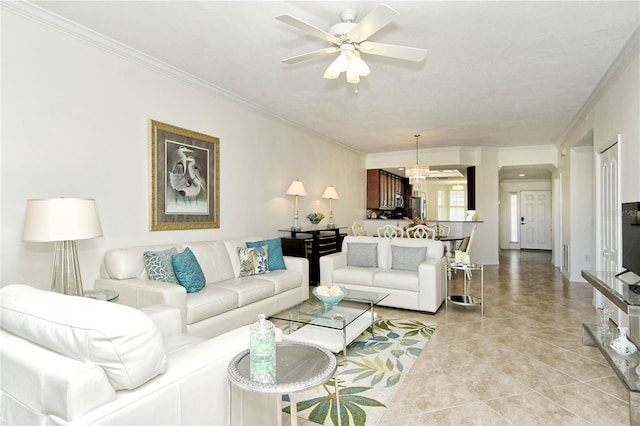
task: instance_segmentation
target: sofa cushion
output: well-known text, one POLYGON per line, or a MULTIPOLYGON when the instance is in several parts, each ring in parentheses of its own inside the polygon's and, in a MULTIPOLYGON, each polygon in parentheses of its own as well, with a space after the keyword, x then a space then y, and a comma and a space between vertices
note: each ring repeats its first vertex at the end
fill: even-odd
POLYGON ((170 249, 173 245, 166 244, 162 245, 155 245, 131 247, 111 250, 105 253, 104 260, 105 271, 110 278, 119 279, 142 278, 147 278, 148 276, 144 263, 143 253, 147 251, 158 251, 170 249))
POLYGON ((337 269, 333 271, 333 283, 347 283, 351 284, 373 286, 373 276, 381 270, 378 268, 369 268, 346 266, 337 269))
MULTIPOLYGON (((235 275, 229 254, 223 241, 216 240, 214 241, 206 241, 187 244, 196 257, 204 274, 205 278, 207 284, 214 283, 234 278, 238 275, 235 275)), ((233 254, 237 257, 237 253, 234 248, 233 254)))
POLYGON ((348 248, 347 253, 347 265, 352 266, 375 268, 378 266, 377 257, 377 243, 358 243, 355 242, 347 244, 348 248))
POLYGON ((196 293, 202 289, 206 283, 204 274, 195 256, 188 246, 182 253, 179 253, 172 256, 172 263, 177 278, 180 284, 186 289, 187 293, 196 293))
POLYGON ((268 263, 268 257, 267 255, 268 245, 256 247, 238 247, 237 250, 240 261, 241 267, 239 276, 242 277, 261 274, 269 272, 268 263))
POLYGON ((373 277, 373 286, 375 287, 410 291, 419 293, 420 289, 419 275, 414 271, 395 270, 391 269, 392 270, 381 270, 373 277))
POLYGON ((393 245, 391 245, 392 259, 392 264, 391 268, 396 270, 417 271, 419 264, 426 260, 427 252, 427 247, 408 247, 393 245))
POLYGON ((268 245, 268 266, 270 271, 278 270, 282 269, 286 269, 285 261, 284 260, 281 242, 281 238, 273 238, 273 239, 249 242, 245 243, 248 248, 255 247, 259 247, 264 245, 268 245))
POLYGON ((186 301, 186 324, 193 324, 228 311, 230 311, 238 307, 238 293, 224 288, 217 287, 217 284, 209 284, 198 293, 190 294, 186 301))
POLYGON ((161 281, 176 284, 180 284, 175 274, 172 262, 172 255, 177 254, 177 248, 173 247, 169 249, 158 251, 144 251, 143 256, 146 270, 151 280, 161 281))
POLYGON ((260 279, 272 282, 274 286, 275 295, 295 288, 300 288, 300 283, 302 279, 299 271, 288 269, 272 271, 267 274, 260 275, 260 279))
POLYGON ((1 324, 4 329, 44 347, 74 359, 96 365, 102 368, 115 390, 133 389, 167 370, 167 359, 161 335, 152 321, 144 313, 127 306, 84 297, 70 296, 37 289, 24 285, 9 285, 0 289, 1 324))
POLYGON ((273 282, 261 278, 262 275, 258 276, 244 277, 230 280, 215 284, 216 287, 230 290, 236 292, 238 297, 238 307, 245 306, 272 296, 275 294, 275 286, 273 282))

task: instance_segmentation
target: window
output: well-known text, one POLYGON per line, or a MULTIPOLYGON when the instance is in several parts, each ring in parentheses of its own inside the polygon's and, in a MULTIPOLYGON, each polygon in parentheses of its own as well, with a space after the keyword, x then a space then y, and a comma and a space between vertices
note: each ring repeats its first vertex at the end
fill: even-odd
POLYGON ((519 239, 518 230, 519 226, 518 219, 518 195, 515 191, 509 194, 510 200, 510 243, 517 243, 519 239))
POLYGON ((447 220, 446 214, 446 210, 444 198, 444 192, 441 188, 437 192, 437 216, 438 220, 447 220))
POLYGON ((463 221, 465 218, 465 194, 464 190, 450 190, 449 195, 449 220, 458 221, 463 221))

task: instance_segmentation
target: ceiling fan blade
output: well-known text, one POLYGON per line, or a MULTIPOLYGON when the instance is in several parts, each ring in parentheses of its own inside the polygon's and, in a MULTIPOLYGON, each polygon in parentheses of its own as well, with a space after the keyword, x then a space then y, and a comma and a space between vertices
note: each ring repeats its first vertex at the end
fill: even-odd
POLYGON ((347 35, 350 40, 355 43, 359 43, 365 40, 370 36, 391 22, 400 13, 385 4, 380 4, 361 20, 355 27, 351 29, 347 35))
POLYGON ((280 21, 290 25, 306 33, 320 38, 333 44, 339 45, 341 42, 341 40, 333 35, 325 31, 303 21, 288 14, 284 14, 276 17, 280 21))
POLYGON ((361 43, 356 47, 363 53, 389 57, 416 62, 420 62, 425 59, 427 51, 426 49, 402 46, 366 41, 361 43))
POLYGON ((339 51, 339 47, 330 47, 323 49, 314 51, 304 54, 288 58, 281 61, 284 63, 289 64, 293 64, 321 56, 339 51))

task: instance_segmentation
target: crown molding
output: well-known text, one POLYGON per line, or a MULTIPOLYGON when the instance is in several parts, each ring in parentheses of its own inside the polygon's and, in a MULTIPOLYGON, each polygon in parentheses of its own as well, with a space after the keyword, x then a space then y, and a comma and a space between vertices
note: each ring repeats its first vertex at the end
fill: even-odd
POLYGON ((312 134, 317 137, 339 146, 351 152, 362 155, 363 153, 332 138, 290 120, 285 117, 236 94, 193 75, 122 43, 105 36, 97 32, 51 12, 26 0, 8 1, 0 1, 0 8, 5 9, 23 17, 43 25, 126 60, 187 84, 193 87, 221 96, 283 122, 306 133, 312 134))
POLYGON ((632 60, 640 51, 640 25, 634 31, 614 61, 605 73, 589 96, 585 102, 572 119, 556 143, 558 147, 564 143, 569 134, 580 122, 584 121, 584 117, 587 116, 589 110, 593 108, 602 96, 620 76, 632 60))

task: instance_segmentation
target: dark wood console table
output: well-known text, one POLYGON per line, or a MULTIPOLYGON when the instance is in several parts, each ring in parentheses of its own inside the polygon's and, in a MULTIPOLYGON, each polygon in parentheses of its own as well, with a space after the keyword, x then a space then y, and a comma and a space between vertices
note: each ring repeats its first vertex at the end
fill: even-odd
POLYGON ((309 260, 309 281, 311 285, 319 285, 319 258, 325 255, 341 251, 342 241, 346 234, 340 231, 348 228, 346 227, 327 228, 323 227, 315 227, 311 228, 302 228, 301 230, 283 229, 279 229, 279 231, 289 233, 290 237, 281 237, 283 254, 289 256, 304 257, 309 260))
MULTIPOLYGON (((637 351, 630 355, 620 355, 610 348, 609 344, 613 338, 617 337, 616 328, 604 333, 600 330, 599 325, 583 324, 583 344, 587 346, 594 346, 598 348, 629 392, 630 425, 640 425, 640 355, 637 351)), ((638 348, 640 341, 640 286, 628 284, 616 277, 613 272, 593 271, 583 271, 581 274, 590 284, 620 309, 628 315, 629 321, 629 338, 638 348)))

